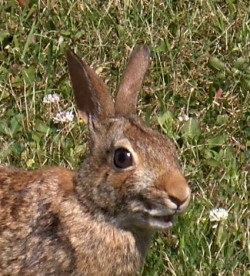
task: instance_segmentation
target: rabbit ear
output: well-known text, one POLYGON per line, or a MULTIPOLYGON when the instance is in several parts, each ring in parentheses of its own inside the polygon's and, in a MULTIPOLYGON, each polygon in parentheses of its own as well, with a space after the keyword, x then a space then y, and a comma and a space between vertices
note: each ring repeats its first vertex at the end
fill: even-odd
POLYGON ((83 119, 88 122, 90 116, 99 119, 110 117, 114 115, 114 105, 112 100, 111 95, 106 85, 88 65, 83 61, 72 51, 68 49, 67 54, 67 59, 70 77, 73 88, 76 104, 80 114, 83 119))
POLYGON ((137 99, 143 80, 151 59, 150 50, 148 46, 144 45, 141 45, 136 47, 133 51, 131 55, 126 69, 123 75, 121 83, 116 97, 115 106, 115 111, 117 115, 125 115, 136 112, 137 99))

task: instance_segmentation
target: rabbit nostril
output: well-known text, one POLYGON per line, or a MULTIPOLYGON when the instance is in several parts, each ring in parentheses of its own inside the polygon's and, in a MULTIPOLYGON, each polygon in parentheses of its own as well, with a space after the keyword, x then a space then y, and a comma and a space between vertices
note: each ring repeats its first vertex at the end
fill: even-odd
POLYGON ((186 201, 186 199, 182 200, 174 196, 169 196, 169 198, 172 202, 176 204, 178 208, 186 201))

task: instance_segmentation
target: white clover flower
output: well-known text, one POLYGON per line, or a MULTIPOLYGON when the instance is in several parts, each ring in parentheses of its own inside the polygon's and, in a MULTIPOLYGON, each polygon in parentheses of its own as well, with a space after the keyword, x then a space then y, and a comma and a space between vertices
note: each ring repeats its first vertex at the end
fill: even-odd
POLYGON ((188 121, 190 119, 189 116, 188 116, 184 114, 184 115, 179 116, 178 118, 180 122, 184 121, 188 121))
POLYGON ((53 117, 54 122, 59 123, 65 123, 72 122, 74 118, 74 115, 72 111, 64 111, 62 112, 58 112, 54 118, 53 117))
POLYGON ((211 210, 209 214, 210 221, 215 222, 223 221, 227 219, 228 215, 228 211, 223 208, 216 208, 212 210, 211 210))
POLYGON ((48 103, 55 103, 60 101, 60 96, 56 93, 52 94, 49 94, 45 96, 44 95, 43 102, 43 103, 47 104, 48 103))
POLYGON ((60 45, 64 42, 64 40, 63 36, 60 36, 58 42, 59 46, 60 45))

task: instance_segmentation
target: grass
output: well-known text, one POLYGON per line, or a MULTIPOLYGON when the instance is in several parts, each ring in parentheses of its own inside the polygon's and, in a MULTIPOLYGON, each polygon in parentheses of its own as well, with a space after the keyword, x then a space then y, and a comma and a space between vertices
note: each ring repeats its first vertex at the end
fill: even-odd
POLYGON ((146 78, 139 106, 139 112, 149 124, 172 137, 176 143, 183 168, 192 188, 193 200, 189 210, 170 231, 156 236, 148 256, 143 275, 249 275, 250 259, 249 181, 250 155, 249 149, 250 143, 250 62, 250 6, 247 0, 205 1, 75 1, 68 0, 33 1, 21 8, 17 1, 0 1, 0 111, 0 163, 26 168, 33 169, 43 166, 58 165, 76 169, 85 157, 87 136, 86 126, 77 119, 67 124, 56 124, 52 118, 57 111, 75 110, 66 66, 65 49, 71 47, 86 60, 106 81, 114 94, 127 58, 134 45, 141 43, 149 44, 153 51, 153 63, 146 78), (220 206, 229 211, 228 219, 213 229, 213 223, 209 219, 209 211, 220 206), (45 105, 42 97, 52 93, 59 93, 62 99, 58 104, 45 105), (180 116, 188 116, 187 121, 180 120, 180 116))

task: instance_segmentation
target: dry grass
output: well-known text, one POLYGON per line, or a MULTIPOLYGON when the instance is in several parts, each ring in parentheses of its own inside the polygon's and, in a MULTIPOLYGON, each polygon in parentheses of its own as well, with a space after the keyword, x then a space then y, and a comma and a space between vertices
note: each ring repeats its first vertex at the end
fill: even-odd
POLYGON ((193 201, 188 212, 169 233, 157 235, 147 259, 144 275, 248 275, 250 254, 249 249, 249 145, 250 128, 249 124, 250 56, 250 7, 248 1, 71 1, 32 1, 25 7, 21 8, 16 1, 0 1, 1 20, 0 25, 0 149, 0 162, 33 169, 45 165, 61 165, 76 169, 84 158, 86 149, 86 127, 76 119, 71 123, 59 125, 52 120, 57 111, 74 110, 71 90, 67 73, 65 57, 65 49, 71 47, 88 61, 106 81, 114 94, 128 55, 135 44, 143 43, 150 45, 153 51, 153 63, 145 83, 139 108, 147 123, 159 128, 174 139, 178 148, 184 171, 191 184, 193 192, 193 201), (215 229, 209 219, 209 211, 216 207, 222 207, 229 211, 229 218, 215 229), (62 99, 59 103, 51 106, 43 104, 43 97, 52 93, 59 93, 62 99), (188 115, 189 121, 181 121, 178 117, 188 115))

